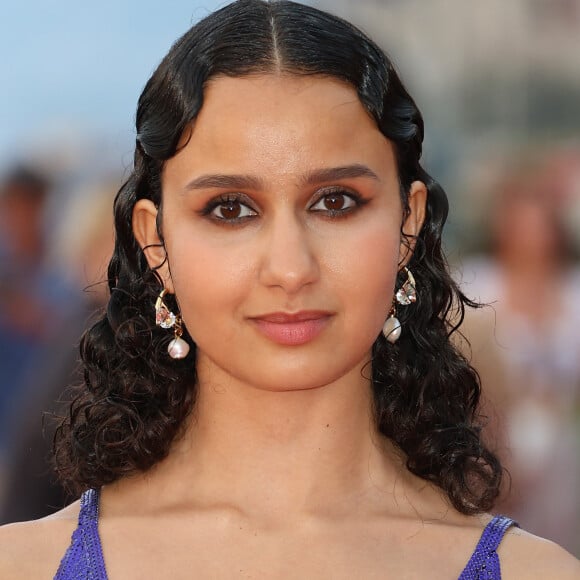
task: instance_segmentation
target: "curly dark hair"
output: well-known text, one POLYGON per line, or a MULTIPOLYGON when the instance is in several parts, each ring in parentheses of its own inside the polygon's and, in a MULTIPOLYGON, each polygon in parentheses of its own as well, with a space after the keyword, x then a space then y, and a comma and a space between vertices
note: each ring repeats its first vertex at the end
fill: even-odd
POLYGON ((161 172, 165 162, 176 154, 181 137, 203 106, 205 83, 218 75, 235 76, 276 72, 297 75, 320 75, 340 79, 356 89, 361 102, 395 150, 404 214, 408 215, 408 194, 412 181, 422 180, 428 188, 426 219, 418 238, 406 241, 415 248, 409 265, 417 281, 418 301, 399 315, 405 331, 397 344, 389 344, 381 333, 372 349, 372 384, 377 428, 403 451, 409 471, 441 488, 458 511, 469 514, 490 509, 499 492, 502 470, 497 458, 482 442, 477 409, 480 396, 479 376, 449 338, 463 320, 465 305, 477 306, 464 296, 450 276, 440 242, 449 207, 445 192, 420 166, 423 136, 423 117, 384 52, 353 25, 327 13, 289 1, 238 0, 206 17, 176 42, 148 82, 140 98, 136 119, 137 137, 133 172, 119 191, 114 206, 117 243, 107 272, 111 297, 105 314, 83 336, 80 348, 85 380, 58 430, 55 443, 56 467, 63 481, 78 492, 89 487, 98 487, 133 473, 146 471, 166 456, 196 403, 195 345, 185 330, 193 354, 182 360, 169 359, 166 350, 172 335, 155 327, 152 314, 161 283, 132 234, 132 211, 138 199, 147 198, 162 208, 161 172))

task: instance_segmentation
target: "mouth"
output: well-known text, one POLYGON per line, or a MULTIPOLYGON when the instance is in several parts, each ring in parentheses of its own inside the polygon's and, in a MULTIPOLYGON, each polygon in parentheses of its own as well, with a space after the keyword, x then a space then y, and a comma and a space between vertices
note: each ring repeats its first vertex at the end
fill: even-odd
POLYGON ((258 331, 270 340, 278 344, 288 346, 297 346, 305 344, 315 339, 329 324, 333 314, 329 312, 317 310, 318 311, 302 311, 294 313, 275 312, 262 315, 250 319, 254 324, 258 331))

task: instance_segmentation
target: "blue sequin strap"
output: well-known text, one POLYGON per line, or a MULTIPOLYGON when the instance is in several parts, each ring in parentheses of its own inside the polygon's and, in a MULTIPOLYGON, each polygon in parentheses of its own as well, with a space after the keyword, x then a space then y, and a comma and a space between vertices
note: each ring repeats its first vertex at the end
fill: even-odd
POLYGON ((98 530, 99 500, 99 491, 91 489, 83 493, 81 497, 78 525, 72 535, 71 542, 61 562, 58 570, 54 578, 56 580, 107 580, 107 577, 98 530))
POLYGON ((502 516, 495 516, 488 524, 485 528, 479 541, 469 561, 460 576, 458 580, 501 580, 501 573, 499 557, 498 558, 497 549, 509 527, 519 525, 508 517, 502 516))

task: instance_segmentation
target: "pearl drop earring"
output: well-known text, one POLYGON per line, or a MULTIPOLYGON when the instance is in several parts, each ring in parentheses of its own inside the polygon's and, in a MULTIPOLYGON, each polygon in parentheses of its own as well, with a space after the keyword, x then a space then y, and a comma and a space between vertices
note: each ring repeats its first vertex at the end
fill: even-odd
POLYGON ((155 305, 156 321, 156 325, 165 329, 174 328, 174 337, 168 345, 168 352, 171 358, 176 359, 183 359, 188 355, 190 348, 188 343, 181 338, 183 333, 181 317, 172 313, 162 299, 168 293, 167 289, 163 289, 157 298, 155 305))
POLYGON ((402 330, 401 324, 396 315, 396 308, 395 303, 406 306, 417 301, 416 285, 415 280, 411 272, 408 268, 404 267, 404 270, 407 275, 407 279, 400 289, 396 292, 389 315, 383 326, 382 333, 389 342, 393 344, 400 338, 402 330))
POLYGON ((393 344, 400 338, 401 332, 401 324, 396 315, 396 310, 395 305, 393 300, 393 304, 389 313, 389 315, 383 326, 382 332, 385 337, 389 342, 393 344))

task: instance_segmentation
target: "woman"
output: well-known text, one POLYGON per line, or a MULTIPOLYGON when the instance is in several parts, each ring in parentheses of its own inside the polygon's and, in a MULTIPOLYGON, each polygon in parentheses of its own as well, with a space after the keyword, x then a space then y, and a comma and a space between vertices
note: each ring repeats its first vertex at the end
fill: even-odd
POLYGON ((493 407, 501 412, 501 420, 496 420, 497 439, 507 451, 501 459, 510 474, 511 494, 498 507, 511 515, 530 532, 546 536, 580 556, 580 414, 580 335, 577 330, 580 320, 580 270, 575 262, 574 248, 562 221, 569 208, 564 195, 573 191, 573 180, 563 171, 562 162, 549 157, 545 153, 533 162, 522 158, 500 180, 489 213, 490 256, 478 257, 464 263, 465 292, 493 305, 493 310, 485 308, 469 312, 462 329, 471 343, 473 358, 493 407))
POLYGON ((449 343, 450 313, 464 301, 447 273, 439 242, 447 208, 445 193, 419 166, 423 128, 420 114, 383 53, 349 23, 295 3, 242 0, 205 18, 176 43, 146 86, 139 102, 134 172, 119 193, 115 206, 117 241, 109 272, 111 295, 106 316, 85 334, 81 347, 86 381, 57 440, 57 463, 61 476, 83 493, 82 499, 53 517, 5 529, 1 570, 6 577, 113 578, 474 578, 498 569, 496 546, 506 530, 510 530, 499 550, 505 578, 573 578, 577 562, 554 545, 527 536, 506 520, 481 514, 492 506, 500 481, 500 465, 480 441, 475 412, 479 391, 476 374, 449 343), (480 536, 483 541, 467 565, 480 536))

